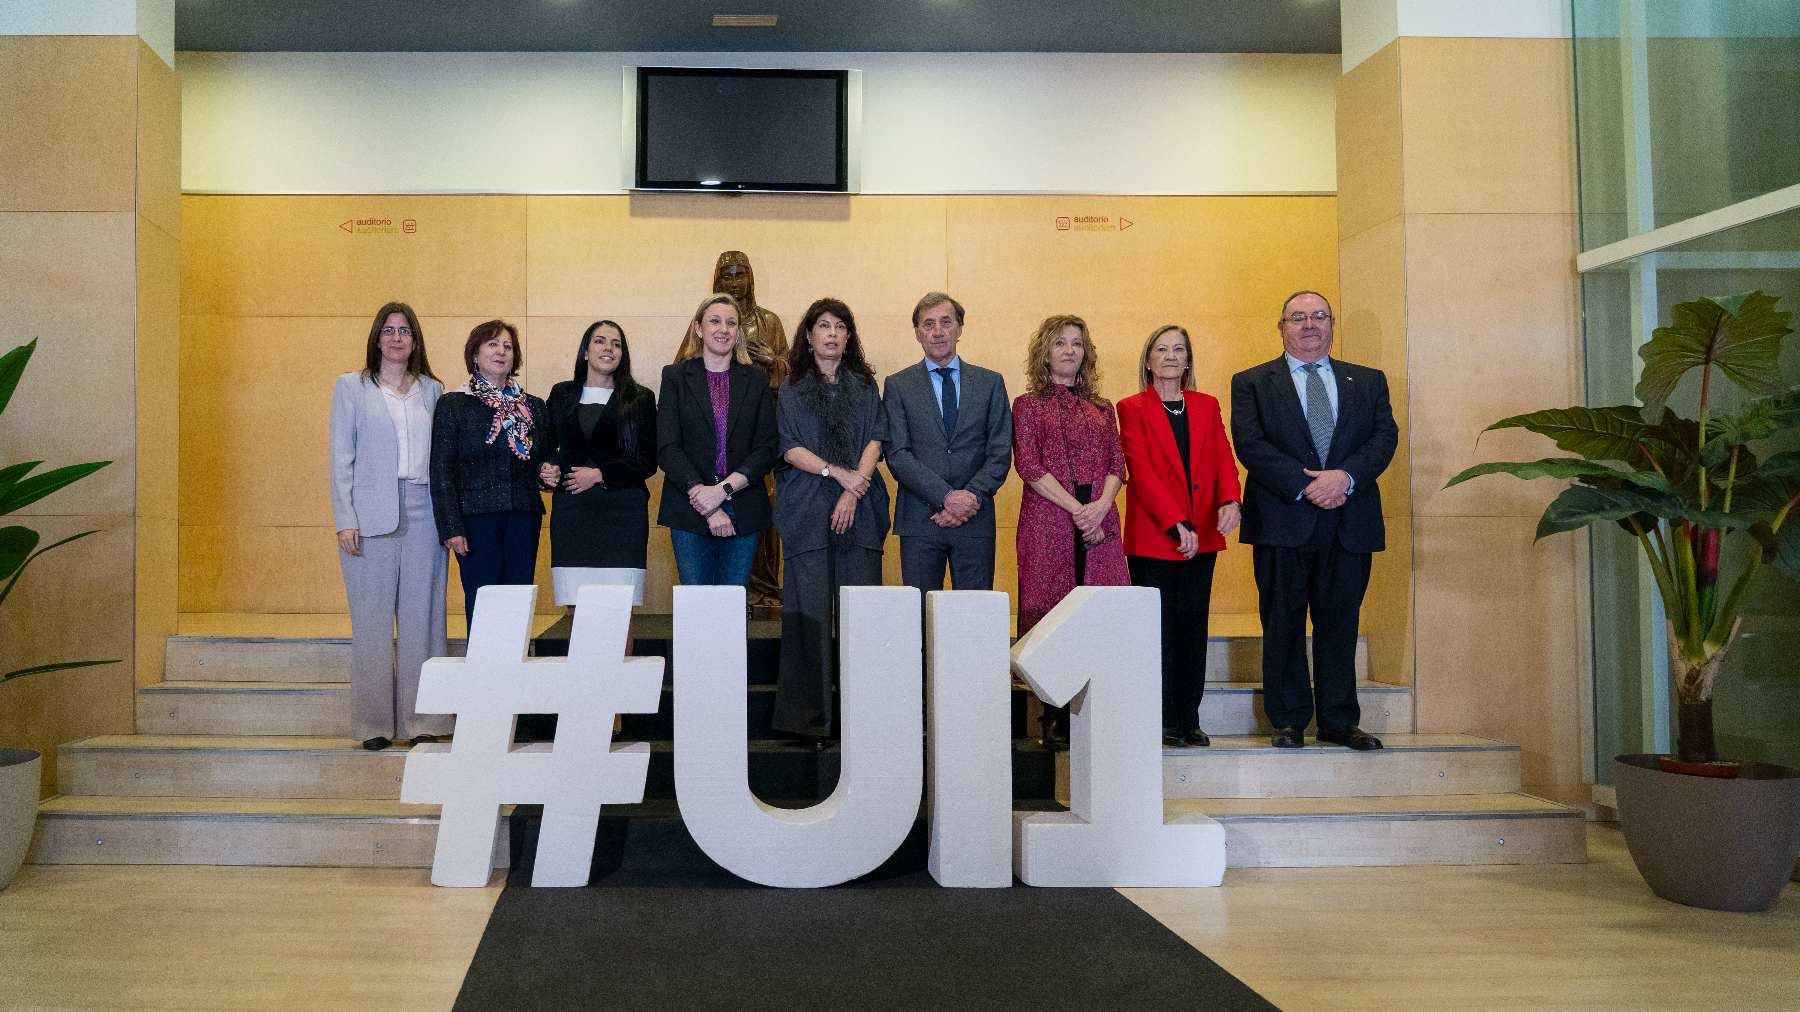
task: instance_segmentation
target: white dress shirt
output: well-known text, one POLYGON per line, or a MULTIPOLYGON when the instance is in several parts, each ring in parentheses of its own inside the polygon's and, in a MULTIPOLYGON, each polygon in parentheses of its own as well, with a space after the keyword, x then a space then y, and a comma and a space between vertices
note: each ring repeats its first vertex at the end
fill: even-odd
POLYGON ((425 409, 422 384, 415 378, 405 395, 384 384, 380 385, 384 403, 395 429, 398 449, 398 475, 401 480, 421 484, 429 483, 428 465, 431 441, 432 417, 425 409))

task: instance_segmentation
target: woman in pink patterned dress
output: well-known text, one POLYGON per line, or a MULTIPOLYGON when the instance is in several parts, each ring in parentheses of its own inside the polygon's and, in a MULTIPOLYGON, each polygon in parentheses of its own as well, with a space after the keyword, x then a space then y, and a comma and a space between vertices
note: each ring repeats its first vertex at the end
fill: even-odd
MULTIPOLYGON (((1027 392, 1014 400, 1014 464, 1024 483, 1017 530, 1018 632, 1023 636, 1077 585, 1122 586, 1130 584, 1115 501, 1125 474, 1125 463, 1111 403, 1099 395, 1097 357, 1085 321, 1071 314, 1046 318, 1030 341, 1026 361, 1027 392)), ((1046 708, 1042 738, 1047 748, 1067 747, 1067 708, 1046 708)))

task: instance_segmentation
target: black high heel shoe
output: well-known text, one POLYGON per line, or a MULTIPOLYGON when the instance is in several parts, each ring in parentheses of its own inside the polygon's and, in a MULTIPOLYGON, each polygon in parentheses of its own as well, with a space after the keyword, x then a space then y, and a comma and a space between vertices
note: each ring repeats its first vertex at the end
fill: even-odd
POLYGON ((393 742, 388 738, 384 736, 378 736, 362 741, 361 745, 364 749, 372 751, 379 751, 384 750, 392 746, 393 742))

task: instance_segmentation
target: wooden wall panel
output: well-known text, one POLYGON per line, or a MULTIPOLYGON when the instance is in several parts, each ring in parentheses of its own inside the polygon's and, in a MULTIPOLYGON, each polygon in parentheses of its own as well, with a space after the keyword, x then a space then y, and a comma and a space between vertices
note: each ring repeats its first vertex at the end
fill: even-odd
POLYGON ((530 311, 533 315, 592 317, 599 315, 688 317, 707 291, 718 252, 734 248, 748 253, 757 277, 757 298, 792 327, 812 299, 831 294, 872 319, 858 330, 899 338, 907 335, 873 330, 874 317, 909 313, 919 294, 944 286, 945 275, 945 207, 955 197, 856 197, 837 195, 748 195, 718 199, 711 195, 641 194, 628 197, 529 197, 530 311))
MULTIPOLYGON (((1090 319, 1111 399, 1133 392, 1138 350, 1154 325, 1179 321, 1194 333, 1199 384, 1225 401, 1230 374, 1280 353, 1275 311, 1291 289, 1314 286, 1336 296, 1336 222, 1331 198, 771 197, 714 198, 644 194, 631 197, 188 197, 183 349, 181 607, 184 612, 339 612, 345 607, 331 534, 326 473, 330 381, 357 363, 373 306, 400 294, 422 311, 434 364, 449 387, 463 381, 459 347, 470 325, 498 312, 521 326, 527 388, 541 395, 570 375, 581 331, 596 318, 616 318, 630 335, 637 378, 655 388, 722 249, 746 249, 757 271, 759 299, 793 327, 813 297, 831 293, 851 303, 872 362, 883 377, 919 359, 909 313, 921 293, 939 288, 956 294, 970 312, 964 348, 970 360, 1001 370, 1014 396, 1023 389, 1025 343, 1043 315, 1072 310, 1090 319), (321 228, 368 208, 417 212, 420 230, 413 237, 323 235, 321 228), (267 457, 284 463, 269 480, 232 480, 231 461, 267 457), (1111 233, 1057 231, 1057 216, 1108 214, 1111 233), (368 240, 386 244, 387 260, 367 259, 368 240), (270 558, 283 560, 279 585, 265 575, 270 558), (378 267, 385 281, 375 285, 364 274, 378 267), (331 262, 354 254, 360 267, 331 262)), ((1255 613, 1249 550, 1233 547, 1218 568, 1215 613, 1255 613)), ((1014 535, 1020 486, 1014 476, 997 498, 999 586, 1015 591, 1014 535)), ((652 528, 646 607, 667 609, 674 575, 666 531, 652 528)), ((540 611, 551 611, 547 541, 540 555, 540 611)), ((453 568, 449 609, 462 608, 453 568)), ((662 492, 652 481, 652 512, 662 492)))
POLYGON ((243 317, 318 316, 366 317, 382 304, 398 297, 426 313, 448 316, 522 316, 525 305, 525 198, 500 196, 189 196, 184 199, 184 313, 243 317), (410 220, 415 232, 372 232, 368 229, 403 229, 410 220), (358 225, 357 221, 392 222, 388 225, 358 225))
POLYGON ((0 211, 133 211, 135 204, 135 89, 127 85, 137 73, 135 48, 141 44, 132 37, 0 37, 0 123, 6 124, 5 141, 0 146, 0 211))

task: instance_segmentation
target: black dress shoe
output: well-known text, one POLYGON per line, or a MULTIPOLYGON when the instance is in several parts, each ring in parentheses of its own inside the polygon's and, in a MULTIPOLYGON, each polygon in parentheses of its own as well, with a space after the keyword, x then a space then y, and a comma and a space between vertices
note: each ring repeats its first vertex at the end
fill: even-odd
POLYGON ((1165 732, 1162 739, 1163 744, 1165 748, 1175 748, 1184 747, 1188 744, 1187 740, 1184 736, 1171 732, 1165 732))
POLYGON ((1278 748, 1300 748, 1304 746, 1304 736, 1302 731, 1294 727, 1288 726, 1275 728, 1271 735, 1271 746, 1278 748))
POLYGON ((414 746, 431 743, 438 743, 440 740, 440 736, 431 734, 420 734, 414 736, 410 739, 409 744, 414 746))
POLYGON ((376 751, 384 750, 390 747, 393 743, 390 739, 384 736, 378 736, 362 741, 361 745, 365 750, 376 751))
POLYGON ((1322 742, 1336 744, 1358 751, 1380 750, 1383 746, 1380 739, 1355 726, 1341 729, 1332 729, 1320 728, 1315 736, 1322 742))
POLYGON ((1202 729, 1196 728, 1187 733, 1184 738, 1185 744, 1196 747, 1206 747, 1210 746, 1210 738, 1202 729))

